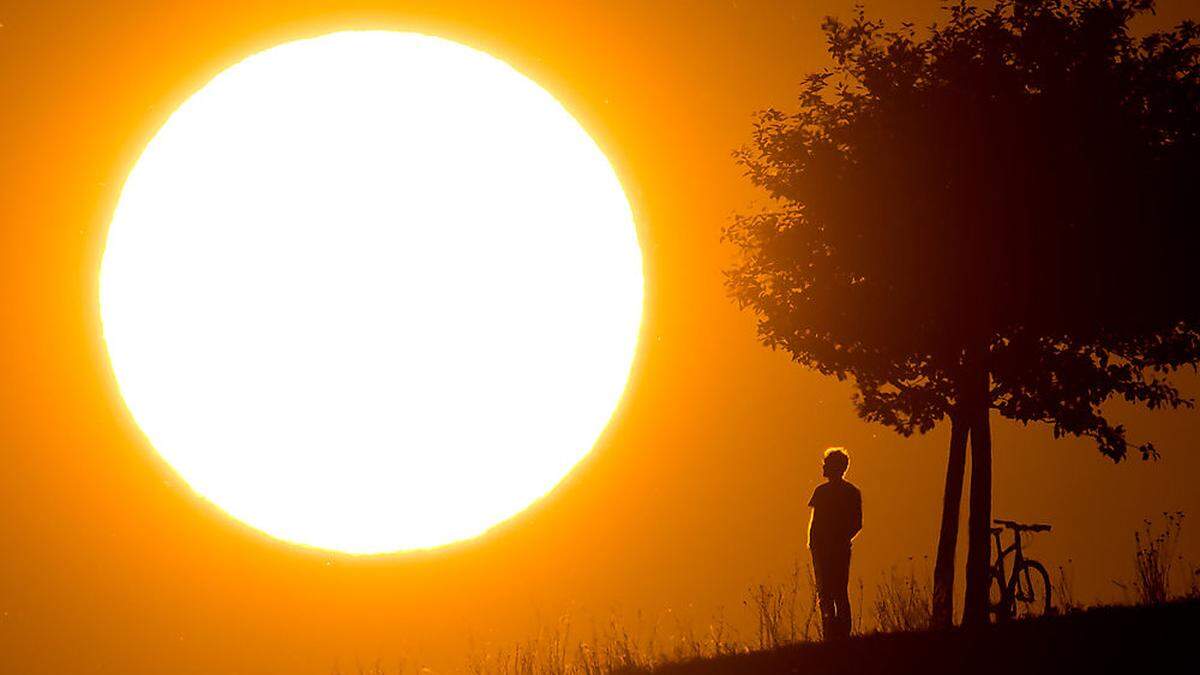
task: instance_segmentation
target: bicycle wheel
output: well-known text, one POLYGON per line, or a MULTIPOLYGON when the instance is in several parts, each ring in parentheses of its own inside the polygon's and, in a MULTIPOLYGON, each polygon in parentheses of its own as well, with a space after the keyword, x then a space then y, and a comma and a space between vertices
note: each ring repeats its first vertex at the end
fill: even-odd
POLYGON ((1007 581, 1003 577, 998 570, 992 569, 991 574, 991 581, 988 593, 988 609, 991 620, 996 623, 1004 622, 1012 618, 1012 603, 1007 581))
POLYGON ((1039 562, 1032 560, 1023 560, 1014 572, 1012 591, 1012 609, 1017 618, 1030 618, 1045 615, 1051 613, 1051 586, 1048 573, 1039 562))

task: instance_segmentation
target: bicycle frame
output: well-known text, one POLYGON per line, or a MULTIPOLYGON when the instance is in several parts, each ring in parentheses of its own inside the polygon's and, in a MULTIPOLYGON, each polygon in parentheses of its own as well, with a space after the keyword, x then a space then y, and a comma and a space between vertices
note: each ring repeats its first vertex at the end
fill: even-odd
POLYGON ((1016 601, 1018 580, 1017 575, 1024 558, 1023 554, 1021 532, 1014 529, 1014 539, 1012 544, 1005 548, 1001 538, 1004 528, 992 530, 997 553, 995 562, 992 566, 991 573, 998 579, 1000 586, 1000 607, 1005 616, 1009 616, 1013 613, 1016 601), (1010 555, 1012 559, 1010 577, 1005 563, 1010 555))
MULTIPOLYGON (((997 555, 995 562, 992 566, 993 571, 998 571, 1000 579, 1011 582, 1006 575, 1004 560, 1011 554, 1015 554, 1013 558, 1013 569, 1015 570, 1023 559, 1022 542, 1021 533, 1018 531, 1014 531, 1014 543, 1006 547, 1003 546, 1001 536, 1005 528, 993 528, 992 533, 995 543, 995 548, 997 555)), ((1007 588, 1008 584, 1004 587, 1007 588)))

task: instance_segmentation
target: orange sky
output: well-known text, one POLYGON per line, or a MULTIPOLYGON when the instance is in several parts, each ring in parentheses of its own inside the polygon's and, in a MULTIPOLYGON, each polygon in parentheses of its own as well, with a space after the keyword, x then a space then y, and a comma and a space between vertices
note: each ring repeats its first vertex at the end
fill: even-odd
MULTIPOLYGON (((730 253, 718 236, 730 213, 754 199, 728 152, 748 139, 753 109, 789 105, 801 75, 824 64, 819 19, 829 13, 849 15, 852 1, 683 3, 603 2, 209 2, 8 2, 0 10, 0 443, 0 671, 27 673, 328 673, 334 662, 421 655, 435 665, 461 663, 467 635, 501 641, 523 636, 535 623, 571 612, 581 624, 615 609, 706 620, 722 605, 731 621, 743 623, 742 593, 749 584, 784 575, 802 548, 807 500, 824 446, 846 444, 854 456, 850 476, 864 491, 866 526, 856 545, 854 573, 870 588, 885 568, 934 550, 947 430, 908 440, 856 420, 848 387, 807 372, 755 344, 752 321, 724 298, 719 274, 730 253), (649 279, 646 324, 635 378, 606 438, 565 484, 531 510, 482 539, 419 555, 356 559, 288 547, 231 522, 188 491, 145 444, 116 395, 104 357, 95 306, 96 275, 106 224, 125 173, 152 132, 184 97, 221 69, 268 44, 339 28, 415 29, 456 39, 503 58, 553 92, 599 140, 623 178, 639 224, 649 279)), ((1181 508, 1199 521, 1200 411, 1122 414, 1136 437, 1150 437, 1164 450, 1161 462, 1112 465, 1083 440, 1052 441, 1048 429, 996 423, 995 514, 1056 524, 1032 549, 1053 567, 1072 558, 1080 596, 1118 599, 1114 580, 1131 574, 1132 532, 1146 516, 1181 508)), ((943 0, 869 3, 875 13, 927 23, 943 0)), ((1200 521, 1184 525, 1187 554, 1200 560, 1200 521)), ((1159 20, 1172 23, 1187 14, 1187 0, 1161 4, 1159 20)))

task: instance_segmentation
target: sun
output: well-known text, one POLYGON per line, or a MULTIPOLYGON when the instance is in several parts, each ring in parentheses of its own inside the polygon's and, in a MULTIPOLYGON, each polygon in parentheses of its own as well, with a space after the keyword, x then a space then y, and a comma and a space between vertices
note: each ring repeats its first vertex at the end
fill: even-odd
POLYGON ((590 451, 622 398, 637 346, 643 299, 642 259, 629 203, 609 161, 578 122, 545 90, 495 57, 445 39, 404 32, 351 31, 291 42, 260 52, 222 72, 183 104, 151 140, 126 180, 111 224, 101 265, 99 296, 104 338, 121 396, 150 443, 194 490, 226 512, 273 537, 313 547, 365 554, 434 547, 474 536, 519 512, 553 488, 590 451))

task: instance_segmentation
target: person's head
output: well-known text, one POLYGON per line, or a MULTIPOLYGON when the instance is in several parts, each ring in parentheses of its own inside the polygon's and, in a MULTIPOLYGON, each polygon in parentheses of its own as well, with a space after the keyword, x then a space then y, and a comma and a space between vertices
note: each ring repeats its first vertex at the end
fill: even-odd
POLYGON ((847 453, 843 447, 830 447, 825 451, 823 461, 823 475, 828 478, 833 479, 841 479, 849 467, 849 458, 847 453))

